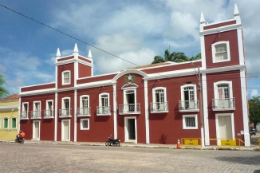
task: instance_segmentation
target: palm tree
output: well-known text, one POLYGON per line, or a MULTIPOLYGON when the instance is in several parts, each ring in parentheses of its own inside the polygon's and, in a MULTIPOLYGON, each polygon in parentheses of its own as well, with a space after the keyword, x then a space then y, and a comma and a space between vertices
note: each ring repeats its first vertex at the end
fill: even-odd
POLYGON ((165 50, 164 58, 160 56, 155 56, 154 58, 154 62, 153 60, 152 64, 163 62, 169 61, 176 62, 180 62, 189 61, 189 58, 182 52, 176 52, 170 53, 168 49, 165 50))
POLYGON ((0 98, 2 98, 4 96, 9 94, 9 92, 2 86, 5 82, 5 81, 3 77, 4 76, 0 74, 0 98))

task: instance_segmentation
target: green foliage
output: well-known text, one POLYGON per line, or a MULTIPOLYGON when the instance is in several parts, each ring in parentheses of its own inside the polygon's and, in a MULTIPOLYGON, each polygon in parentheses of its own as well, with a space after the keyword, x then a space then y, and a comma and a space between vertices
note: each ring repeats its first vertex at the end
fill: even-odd
POLYGON ((170 61, 175 62, 180 62, 191 61, 201 59, 201 55, 200 53, 194 57, 189 58, 184 54, 186 53, 180 52, 172 52, 171 54, 167 48, 165 51, 164 57, 159 56, 155 56, 153 61, 152 64, 164 62, 170 61))
POLYGON ((249 110, 250 122, 255 124, 256 125, 259 121, 260 123, 260 96, 256 96, 258 97, 253 97, 253 98, 249 100, 249 110))
POLYGON ((3 75, 0 74, 0 98, 1 98, 9 94, 9 93, 3 86, 5 82, 4 77, 3 79, 3 75))

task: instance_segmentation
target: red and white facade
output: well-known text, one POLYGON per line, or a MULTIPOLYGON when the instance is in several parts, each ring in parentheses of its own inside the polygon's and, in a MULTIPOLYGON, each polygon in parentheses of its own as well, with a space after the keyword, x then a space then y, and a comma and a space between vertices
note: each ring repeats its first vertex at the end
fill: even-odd
POLYGON ((91 52, 87 58, 80 55, 76 44, 72 56, 61 57, 59 49, 57 51, 57 56, 55 65, 56 71, 56 81, 52 83, 22 87, 20 91, 20 104, 21 108, 20 119, 20 128, 26 132, 26 139, 58 141, 91 142, 104 142, 110 134, 115 138, 120 138, 122 142, 176 144, 179 138, 205 138, 205 145, 216 145, 216 141, 208 140, 213 138, 222 139, 233 139, 238 138, 244 141, 246 146, 250 146, 250 139, 248 123, 248 114, 245 58, 244 54, 242 25, 237 7, 235 7, 234 18, 220 23, 206 24, 202 13, 200 24, 201 53, 202 59, 198 61, 178 63, 168 62, 132 68, 109 74, 93 76, 93 62, 91 52), (200 78, 202 89, 200 93, 198 76, 200 78))

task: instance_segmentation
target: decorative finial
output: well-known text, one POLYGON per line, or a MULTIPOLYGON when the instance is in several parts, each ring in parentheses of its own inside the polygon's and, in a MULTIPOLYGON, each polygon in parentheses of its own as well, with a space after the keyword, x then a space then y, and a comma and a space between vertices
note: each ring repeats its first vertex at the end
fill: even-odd
POLYGON ((205 20, 204 17, 203 12, 201 12, 200 23, 201 24, 205 24, 205 20))
POLYGON ((92 54, 90 49, 88 52, 88 58, 92 58, 92 54))
POLYGON ((237 5, 238 4, 235 4, 234 9, 234 16, 239 16, 239 11, 237 5))
POLYGON ((76 53, 78 53, 78 48, 77 43, 75 43, 74 50, 73 52, 76 53))
POLYGON ((58 47, 57 50, 56 56, 57 58, 61 57, 60 49, 58 47))

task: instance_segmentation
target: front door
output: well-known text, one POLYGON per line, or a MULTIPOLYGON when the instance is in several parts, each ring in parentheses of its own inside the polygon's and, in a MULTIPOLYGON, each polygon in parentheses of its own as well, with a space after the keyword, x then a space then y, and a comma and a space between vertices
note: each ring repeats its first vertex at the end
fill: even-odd
POLYGON ((134 117, 126 117, 125 120, 125 141, 128 142, 135 142, 135 143, 137 142, 136 129, 136 118, 134 117))
POLYGON ((62 141, 70 141, 70 121, 68 120, 62 120, 62 141))
POLYGON ((33 124, 33 139, 36 140, 40 140, 40 121, 34 121, 33 124))
POLYGON ((227 116, 229 115, 225 116, 218 116, 218 137, 220 140, 218 140, 218 145, 220 145, 220 141, 222 139, 233 139, 232 133, 232 129, 231 116, 227 116))

